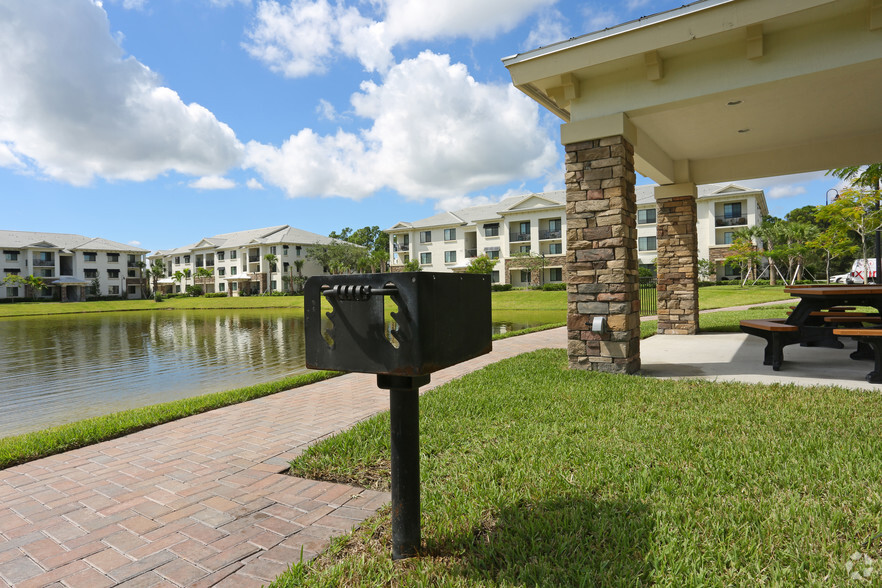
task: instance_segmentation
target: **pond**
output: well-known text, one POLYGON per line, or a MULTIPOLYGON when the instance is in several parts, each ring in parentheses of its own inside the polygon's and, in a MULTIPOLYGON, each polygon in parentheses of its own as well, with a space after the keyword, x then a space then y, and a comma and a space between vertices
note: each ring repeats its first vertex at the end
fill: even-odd
MULTIPOLYGON (((304 364, 303 310, 263 310, 134 312, 46 316, 0 320, 0 437, 33 431, 98 415, 272 381, 307 371, 304 364)), ((493 315, 494 334, 565 320, 561 311, 507 311, 493 315)))

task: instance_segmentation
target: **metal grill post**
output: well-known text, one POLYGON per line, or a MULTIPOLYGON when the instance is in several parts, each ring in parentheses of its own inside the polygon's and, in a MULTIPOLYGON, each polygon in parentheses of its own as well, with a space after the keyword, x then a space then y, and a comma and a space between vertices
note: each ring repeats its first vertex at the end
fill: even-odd
POLYGON ((427 375, 414 377, 385 375, 381 374, 377 377, 378 388, 390 389, 391 452, 391 483, 392 555, 393 561, 416 556, 421 542, 420 515, 419 418, 419 387, 428 384, 431 377, 427 375))

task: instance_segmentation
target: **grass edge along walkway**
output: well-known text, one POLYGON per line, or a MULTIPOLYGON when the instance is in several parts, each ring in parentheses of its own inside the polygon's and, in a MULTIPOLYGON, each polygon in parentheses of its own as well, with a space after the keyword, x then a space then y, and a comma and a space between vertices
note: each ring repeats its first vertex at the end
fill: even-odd
MULTIPOLYGON (((340 375, 342 372, 313 371, 274 381, 222 392, 212 393, 118 412, 82 420, 34 432, 0 438, 0 470, 45 457, 119 437, 151 427, 208 411, 252 400, 340 375)), ((492 340, 499 340, 559 327, 566 323, 556 323, 495 335, 492 340)))
MULTIPOLYGON (((389 509, 365 521, 352 535, 335 539, 329 550, 310 563, 294 565, 272 585, 276 588, 299 586, 479 585, 574 586, 655 584, 665 586, 734 585, 843 585, 855 571, 872 584, 882 583, 882 571, 871 563, 882 556, 882 394, 837 388, 664 380, 568 370, 564 350, 542 350, 501 361, 428 392, 420 400, 423 557, 392 563, 389 509)), ((387 411, 311 448, 295 461, 296 475, 320 472, 340 481, 384 488, 374 474, 386 471, 389 455, 387 411)))

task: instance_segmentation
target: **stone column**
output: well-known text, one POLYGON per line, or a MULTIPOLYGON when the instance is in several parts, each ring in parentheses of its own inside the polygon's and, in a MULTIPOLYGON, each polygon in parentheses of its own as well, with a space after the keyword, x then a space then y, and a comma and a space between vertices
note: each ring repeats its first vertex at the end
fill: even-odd
POLYGON ((570 367, 614 373, 632 373, 639 370, 639 307, 637 259, 635 179, 632 144, 620 135, 566 144, 567 240, 566 269, 568 285, 568 350, 570 367), (608 327, 606 332, 592 332, 593 320, 596 316, 605 319, 608 327))
POLYGON ((698 237, 696 225, 696 192, 694 184, 678 184, 657 187, 656 198, 658 203, 657 224, 657 266, 658 334, 696 334, 698 330, 698 296, 697 245, 698 237))

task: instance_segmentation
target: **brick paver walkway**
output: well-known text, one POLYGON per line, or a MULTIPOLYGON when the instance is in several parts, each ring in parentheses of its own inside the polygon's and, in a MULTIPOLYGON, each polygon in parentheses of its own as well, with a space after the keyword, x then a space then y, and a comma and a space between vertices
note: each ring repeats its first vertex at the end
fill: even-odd
MULTIPOLYGON (((351 374, 274 395, 176 421, 117 439, 0 471, 0 581, 15 586, 205 586, 224 585, 242 587, 265 585, 302 556, 307 560, 325 548, 333 535, 345 533, 389 501, 389 494, 345 485, 311 481, 283 475, 288 460, 300 454, 305 447, 388 408, 388 392, 377 388, 372 375, 351 374)), ((434 374, 426 390, 501 359, 543 347, 566 347, 566 330, 562 328, 493 342, 494 352, 434 374)))

